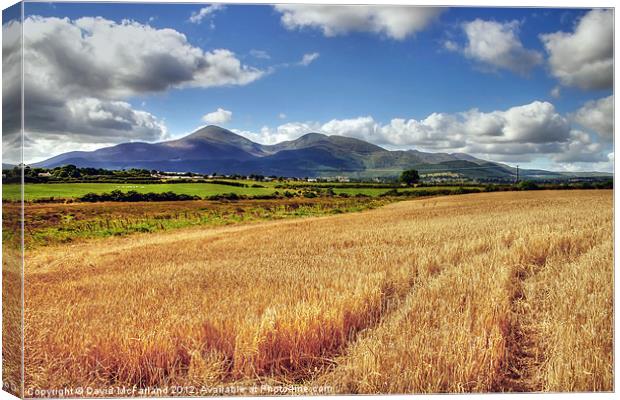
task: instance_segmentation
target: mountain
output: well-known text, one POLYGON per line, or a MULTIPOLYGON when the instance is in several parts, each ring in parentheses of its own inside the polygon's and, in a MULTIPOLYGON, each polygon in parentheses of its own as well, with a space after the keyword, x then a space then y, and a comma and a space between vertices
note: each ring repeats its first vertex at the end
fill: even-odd
MULTIPOLYGON (((233 174, 254 174, 305 177, 344 175, 352 177, 377 177, 398 176, 403 169, 416 168, 421 172, 442 175, 450 174, 474 179, 493 180, 512 180, 517 174, 513 167, 476 158, 465 153, 427 153, 416 150, 391 151, 359 139, 341 136, 329 136, 318 133, 308 133, 296 139, 271 145, 262 145, 218 126, 210 125, 180 139, 156 143, 133 142, 125 143, 88 152, 80 151, 65 153, 36 164, 32 166, 50 168, 70 164, 80 167, 91 167, 111 169, 143 168, 158 171, 233 174)), ((567 175, 548 171, 520 170, 521 176, 562 177, 567 175)))

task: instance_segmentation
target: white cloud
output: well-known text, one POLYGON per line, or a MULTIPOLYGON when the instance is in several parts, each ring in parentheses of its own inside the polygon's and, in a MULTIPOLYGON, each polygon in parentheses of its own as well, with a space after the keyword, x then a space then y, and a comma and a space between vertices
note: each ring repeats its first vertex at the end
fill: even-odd
POLYGON ((99 142, 104 137, 106 142, 112 139, 120 140, 135 139, 147 141, 156 141, 166 138, 166 128, 163 122, 148 112, 133 109, 129 102, 101 100, 94 98, 80 98, 67 101, 66 106, 68 113, 64 113, 64 117, 69 117, 64 123, 64 127, 54 131, 75 132, 80 128, 84 132, 78 140, 92 142, 99 142))
POLYGON ((559 80, 562 85, 576 87, 583 89, 611 89, 613 84, 613 10, 596 9, 585 14, 578 23, 572 33, 561 32, 539 35, 549 55, 549 64, 551 72, 559 80))
POLYGON ((614 97, 612 95, 607 97, 587 102, 572 115, 573 120, 582 126, 595 132, 603 139, 607 141, 613 141, 614 119, 614 97))
POLYGON ((280 4, 273 7, 282 14, 281 22, 289 30, 305 28, 312 28, 321 30, 324 35, 328 37, 346 34, 352 32, 367 32, 384 35, 393 39, 402 40, 422 30, 442 12, 443 8, 403 6, 387 6, 343 5, 337 6, 323 5, 280 4))
POLYGON ((317 52, 312 53, 304 54, 301 61, 298 64, 302 66, 307 66, 311 64, 314 61, 319 58, 320 54, 317 52))
POLYGON ((561 89, 559 86, 555 86, 550 92, 550 95, 555 98, 560 98, 561 94, 561 89))
POLYGON ((329 121, 321 126, 320 131, 332 135, 336 135, 354 137, 365 140, 369 140, 376 139, 382 135, 381 128, 379 124, 370 116, 364 116, 360 117, 347 119, 334 119, 329 121))
POLYGON ((272 144, 295 139, 307 133, 314 132, 358 138, 391 149, 415 149, 433 152, 460 152, 499 162, 530 162, 543 156, 552 168, 563 170, 585 169, 607 171, 613 169, 613 154, 609 159, 611 148, 608 143, 598 141, 597 136, 572 127, 568 119, 558 113, 552 103, 535 101, 528 104, 488 112, 472 109, 457 113, 433 113, 421 119, 394 118, 386 123, 381 123, 369 115, 345 119, 335 119, 322 123, 317 121, 291 122, 272 128, 265 126, 258 132, 234 131, 259 143, 272 144))
POLYGON ((467 37, 467 43, 463 50, 464 55, 469 58, 495 69, 506 69, 519 74, 524 75, 543 60, 542 55, 536 51, 525 48, 518 37, 519 23, 515 21, 503 23, 477 19, 463 24, 463 29, 467 37))
POLYGON ((266 51, 262 50, 255 49, 251 49, 249 53, 250 53, 251 56, 258 59, 262 59, 267 60, 271 59, 271 56, 266 51))
POLYGON ((55 86, 49 89, 60 89, 65 93, 73 95, 91 95, 96 92, 101 97, 116 98, 145 93, 162 91, 174 87, 207 87, 248 84, 262 77, 265 72, 242 64, 231 50, 221 49, 205 51, 188 43, 186 36, 172 29, 158 29, 132 21, 125 20, 119 23, 101 18, 86 17, 75 20, 33 16, 25 20, 25 66, 28 79, 37 85, 55 86))
POLYGON ((458 51, 459 51, 459 44, 454 41, 450 40, 446 40, 443 42, 443 46, 446 50, 455 52, 458 51))
POLYGON ((203 121, 209 124, 226 124, 232 120, 232 112, 221 108, 219 108, 215 111, 210 113, 205 114, 202 118, 203 121))
POLYGON ((433 113, 421 120, 396 118, 391 120, 389 124, 381 125, 369 116, 343 120, 332 120, 322 126, 321 131, 326 133, 351 136, 381 144, 400 146, 419 146, 429 150, 465 148, 470 145, 489 144, 495 148, 504 147, 509 153, 512 148, 519 152, 519 145, 528 144, 537 145, 547 143, 555 143, 567 141, 570 127, 567 120, 558 114, 550 103, 536 101, 529 104, 510 108, 504 111, 480 112, 476 108, 459 114, 433 113))
POLYGON ((320 124, 313 122, 294 122, 281 125, 274 129, 267 126, 262 127, 259 132, 246 131, 233 129, 233 132, 246 137, 256 142, 264 144, 274 144, 295 139, 307 133, 316 132, 320 129, 320 124))
POLYGON ((324 123, 316 122, 288 123, 273 129, 264 126, 259 133, 240 132, 258 142, 271 144, 280 141, 294 139, 306 133, 315 132, 353 137, 391 148, 416 148, 428 151, 440 151, 463 152, 488 156, 493 159, 513 160, 526 158, 536 154, 555 154, 565 151, 571 142, 576 140, 571 134, 570 124, 567 119, 558 114, 551 103, 536 101, 529 104, 496 111, 484 112, 474 109, 459 113, 433 113, 420 120, 415 119, 395 118, 383 125, 370 116, 363 116, 347 119, 334 119, 324 123))
POLYGON ((134 109, 131 104, 121 101, 103 100, 87 97, 68 100, 64 103, 51 106, 39 114, 30 113, 29 107, 24 108, 26 115, 24 149, 24 154, 26 162, 40 161, 56 154, 71 150, 89 150, 128 141, 139 141, 154 142, 168 139, 168 134, 165 122, 148 112, 134 109), (38 130, 43 123, 49 128, 45 133, 38 130), (45 114, 52 116, 46 121, 37 121, 45 114), (27 118, 31 114, 33 118, 27 118))
POLYGON ((288 116, 284 113, 279 113, 278 116, 279 119, 286 119, 287 117, 288 116))
POLYGON ((608 155, 604 153, 602 144, 593 141, 590 135, 585 132, 577 130, 572 130, 570 134, 570 140, 563 149, 563 151, 553 156, 553 160, 559 163, 592 162, 600 162, 608 160, 608 155))
POLYGON ((54 149, 54 155, 74 151, 93 151, 105 147, 113 146, 119 143, 114 142, 99 142, 95 143, 83 142, 75 142, 68 140, 65 136, 51 135, 44 136, 46 137, 37 136, 35 140, 29 140, 27 136, 24 145, 24 152, 29 157, 26 163, 33 163, 46 160, 50 157, 49 149, 54 149))
POLYGON ((192 12, 191 17, 190 15, 189 21, 193 23, 198 24, 202 23, 204 19, 212 17, 215 12, 220 11, 225 9, 225 6, 221 4, 213 4, 202 8, 196 12, 192 12))
MULTIPOLYGON (((133 21, 116 22, 100 18, 88 17, 77 19, 31 16, 24 20, 24 66, 25 82, 27 133, 31 142, 40 143, 39 152, 47 152, 50 156, 56 154, 59 147, 49 144, 54 142, 97 143, 114 143, 132 141, 157 141, 167 135, 164 122, 146 111, 137 110, 125 100, 133 96, 165 91, 171 88, 246 85, 264 76, 268 72, 244 65, 229 49, 205 51, 190 44, 185 35, 172 29, 158 29, 133 21)), ((19 48, 2 45, 5 59, 19 55, 19 48)), ((15 79, 6 84, 4 90, 19 92, 19 80, 15 79)), ((18 32, 21 27, 18 23, 2 29, 10 35, 13 30, 18 32)))

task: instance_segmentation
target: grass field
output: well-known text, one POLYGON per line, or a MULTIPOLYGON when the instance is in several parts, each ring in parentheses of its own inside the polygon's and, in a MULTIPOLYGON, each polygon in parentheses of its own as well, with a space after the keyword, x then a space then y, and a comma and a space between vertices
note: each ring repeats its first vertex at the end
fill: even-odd
MULTIPOLYGON (((265 187, 266 188, 239 187, 228 185, 205 183, 152 184, 127 184, 105 183, 60 183, 56 184, 25 184, 24 191, 25 200, 29 201, 31 200, 51 197, 58 198, 74 198, 82 196, 88 193, 107 193, 117 189, 125 192, 133 190, 142 193, 161 193, 171 191, 178 194, 197 195, 204 198, 205 197, 225 193, 233 193, 249 195, 260 195, 273 193, 276 189, 265 187)), ((3 199, 16 200, 20 199, 19 184, 5 184, 3 187, 3 199)))
POLYGON ((404 201, 360 213, 215 228, 144 234, 35 249, 27 252, 25 278, 25 394, 37 388, 64 387, 214 387, 218 385, 327 385, 340 393, 382 393, 613 390, 613 255, 612 190, 488 193, 404 201))
MULTIPOLYGON (((203 200, 195 201, 137 202, 104 202, 90 203, 86 202, 58 203, 26 203, 24 212, 26 234, 24 238, 25 246, 30 249, 34 247, 114 236, 124 236, 137 233, 157 232, 190 227, 214 227, 263 221, 329 215, 360 211, 375 208, 395 200, 383 198, 361 198, 319 197, 310 199, 301 197, 286 199, 245 199, 232 202, 203 200)), ((3 239, 11 240, 11 234, 19 229, 20 203, 4 203, 5 221, 9 229, 3 229, 3 239)))
MULTIPOLYGON (((142 193, 161 193, 171 191, 178 194, 197 195, 203 198, 215 195, 229 193, 251 196, 272 194, 277 191, 280 193, 297 191, 299 189, 276 188, 282 183, 274 182, 266 182, 240 181, 236 183, 246 183, 249 187, 241 187, 229 185, 212 183, 187 183, 165 184, 127 184, 105 183, 81 183, 25 184, 25 200, 29 201, 53 197, 57 199, 74 199, 89 193, 108 193, 114 190, 119 190, 125 192, 133 190, 142 193), (250 187, 255 184, 258 184, 265 187, 250 187)), ((346 187, 355 185, 339 184, 334 190, 335 194, 345 193, 351 195, 362 194, 375 197, 387 192, 390 188, 366 188, 346 187)), ((1 186, 3 191, 2 198, 8 200, 20 200, 19 184, 5 184, 1 186)), ((430 187, 408 188, 399 189, 402 191, 457 189, 456 185, 430 187)), ((323 188, 328 187, 325 183, 319 184, 306 183, 295 186, 301 188, 323 188)))

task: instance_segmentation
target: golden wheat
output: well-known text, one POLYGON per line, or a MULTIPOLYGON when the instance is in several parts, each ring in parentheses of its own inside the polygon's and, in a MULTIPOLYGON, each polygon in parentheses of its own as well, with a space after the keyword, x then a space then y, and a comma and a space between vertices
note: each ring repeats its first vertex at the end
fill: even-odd
POLYGON ((195 385, 272 382, 332 385, 339 392, 443 392, 525 390, 610 390, 612 381, 611 278, 612 204, 610 191, 573 191, 476 194, 402 202, 364 213, 203 230, 194 229, 38 249, 26 255, 25 290, 25 342, 26 388, 195 385), (577 296, 583 309, 578 318, 568 314, 577 296), (587 297, 590 287, 600 287, 596 299, 587 297), (559 323, 586 328, 558 330, 559 323))

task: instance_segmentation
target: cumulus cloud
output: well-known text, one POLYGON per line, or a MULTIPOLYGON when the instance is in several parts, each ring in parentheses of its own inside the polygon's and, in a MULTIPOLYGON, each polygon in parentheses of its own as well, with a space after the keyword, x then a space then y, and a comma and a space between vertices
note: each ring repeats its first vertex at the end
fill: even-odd
MULTIPOLYGON (((525 48, 518 37, 519 23, 514 21, 504 23, 477 19, 476 20, 464 23, 463 28, 467 38, 467 43, 463 50, 464 55, 493 69, 506 69, 519 74, 524 75, 543 60, 542 56, 539 52, 525 48)), ((455 48, 454 42, 443 44, 447 49, 455 48)))
POLYGON ((221 4, 213 4, 202 8, 198 11, 192 13, 189 19, 190 23, 200 24, 204 20, 213 16, 213 14, 226 8, 221 4))
POLYGON ((267 126, 262 127, 259 132, 233 129, 232 131, 259 143, 266 144, 274 144, 289 140, 293 140, 307 133, 320 131, 321 126, 319 123, 310 121, 311 122, 296 122, 286 123, 277 127, 274 129, 267 126))
POLYGON ((567 120, 556 112, 554 107, 551 103, 535 101, 529 104, 510 108, 502 111, 482 112, 476 109, 456 114, 440 113, 433 113, 421 120, 396 118, 382 126, 369 116, 344 120, 332 120, 322 126, 323 132, 348 136, 352 136, 382 144, 397 146, 420 146, 430 150, 464 149, 471 145, 492 145, 496 149, 501 147, 512 153, 521 153, 519 145, 525 144, 540 145, 547 143, 556 143, 568 140, 570 125, 567 120))
POLYGON ((567 170, 573 163, 580 163, 582 168, 608 171, 613 164, 609 157, 611 149, 608 144, 598 140, 598 136, 572 127, 569 119, 559 114, 550 102, 535 101, 528 104, 487 112, 474 109, 456 113, 435 112, 421 119, 394 118, 386 123, 379 122, 370 115, 344 119, 333 119, 322 123, 317 121, 291 122, 272 128, 265 126, 257 132, 236 130, 235 132, 259 143, 271 144, 294 139, 311 132, 353 137, 383 146, 389 149, 404 149, 413 148, 425 151, 460 152, 499 162, 527 162, 542 156, 553 162, 558 169, 567 170))
POLYGON ((596 100, 588 101, 572 115, 573 120, 582 126, 595 132, 603 139, 607 141, 613 141, 614 119, 614 97, 612 95, 607 97, 596 100))
POLYGON ((379 138, 382 134, 380 125, 370 116, 363 116, 361 117, 346 119, 334 119, 329 121, 321 126, 320 131, 332 135, 348 136, 368 140, 379 138))
POLYGON ((558 32, 540 35, 542 41, 549 56, 549 65, 551 73, 558 79, 562 85, 591 90, 596 89, 611 89, 613 84, 613 10, 596 9, 589 12, 580 19, 573 32, 558 32))
MULTIPOLYGON (((166 129, 163 122, 148 112, 133 109, 130 104, 122 101, 115 101, 101 100, 94 98, 69 99, 65 105, 68 112, 63 115, 70 117, 58 125, 54 131, 65 132, 75 132, 82 129, 83 133, 77 140, 100 143, 102 137, 107 141, 112 140, 127 140, 127 134, 130 133, 141 140, 154 141, 166 138, 166 129)), ((26 123, 26 129, 29 130, 30 119, 26 123)))
MULTIPOLYGON (((55 137, 59 141, 102 143, 117 143, 121 141, 151 141, 166 138, 165 123, 145 111, 135 109, 126 100, 134 96, 165 91, 172 88, 197 87, 204 88, 233 85, 246 85, 262 77, 267 72, 243 64, 229 49, 216 49, 207 51, 191 45, 183 34, 171 29, 158 29, 133 21, 116 22, 100 18, 87 17, 78 19, 32 16, 24 20, 24 66, 27 126, 25 127, 29 140, 44 143, 44 138, 55 137)), ((19 50, 3 46, 3 52, 10 57, 18 54, 19 50)), ((5 89, 19 91, 19 79, 10 82, 5 89)), ((57 147, 46 147, 51 156, 57 152, 57 147)), ((6 29, 20 30, 20 26, 7 26, 6 29)))
MULTIPOLYGON (((267 143, 294 139, 306 133, 313 132, 353 137, 391 148, 416 148, 429 151, 438 151, 465 152, 510 160, 520 159, 535 154, 552 154, 564 151, 571 142, 577 140, 571 134, 570 123, 566 118, 557 113, 553 105, 547 102, 536 101, 529 104, 496 111, 484 112, 474 109, 459 113, 433 113, 422 119, 395 118, 383 125, 371 116, 363 116, 346 119, 335 119, 322 123, 317 122, 289 123, 280 126, 275 129, 264 127, 257 133, 245 132, 241 133, 258 142, 267 143)), ((572 147, 580 143, 584 145, 585 139, 572 147)))
POLYGON ((561 152, 551 157, 553 160, 559 163, 592 162, 600 162, 608 160, 608 155, 603 152, 603 144, 593 141, 591 136, 587 133, 579 130, 572 130, 570 134, 570 140, 564 147, 561 152))
POLYGON ((202 118, 203 121, 209 124, 225 124, 231 121, 232 117, 232 112, 221 108, 219 108, 215 111, 210 113, 205 114, 202 118))
POLYGON ((74 95, 98 93, 102 97, 115 98, 150 92, 162 91, 174 87, 207 87, 231 85, 244 85, 263 77, 264 71, 243 65, 231 50, 221 49, 205 51, 188 43, 186 36, 172 29, 158 29, 132 21, 125 20, 119 23, 101 18, 86 17, 75 20, 32 16, 25 20, 25 55, 28 79, 37 79, 37 83, 42 83, 51 78, 53 84, 74 95))
POLYGON ((304 54, 300 62, 299 61, 299 65, 303 66, 307 66, 311 64, 314 61, 319 58, 320 54, 317 52, 312 53, 304 54))
POLYGON ((402 40, 426 28, 444 10, 440 8, 425 7, 349 5, 345 6, 286 4, 273 6, 282 14, 281 19, 282 24, 289 30, 308 28, 318 29, 327 37, 342 35, 352 32, 367 32, 384 35, 393 39, 402 40))

